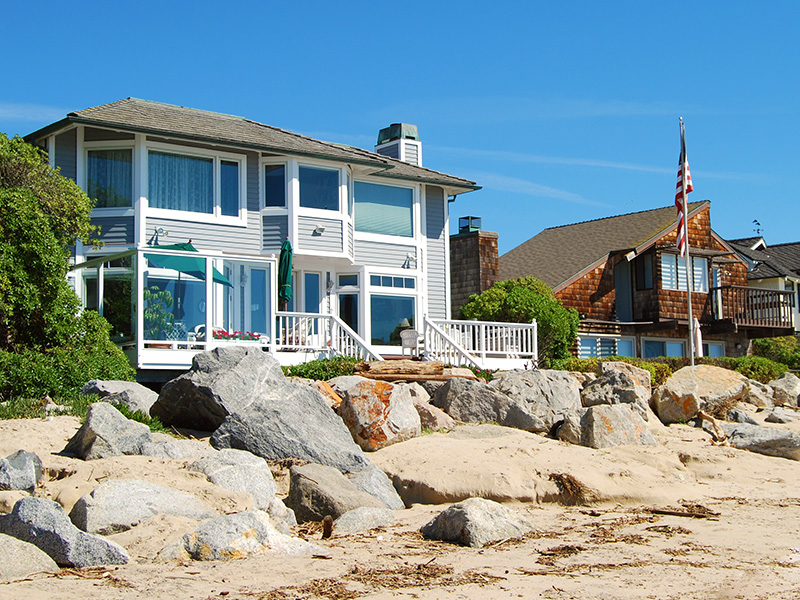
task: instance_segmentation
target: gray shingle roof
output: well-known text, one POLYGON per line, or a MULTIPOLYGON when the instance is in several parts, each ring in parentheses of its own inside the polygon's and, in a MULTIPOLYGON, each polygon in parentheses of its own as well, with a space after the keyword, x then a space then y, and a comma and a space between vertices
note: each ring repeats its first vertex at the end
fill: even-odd
POLYGON ((766 247, 755 250, 750 249, 754 242, 761 238, 745 238, 734 240, 729 240, 728 243, 738 252, 750 260, 754 264, 748 273, 748 280, 790 276, 796 277, 800 276, 800 242, 771 245, 766 247))
POLYGON ((69 113, 66 119, 26 136, 26 140, 38 139, 71 123, 78 123, 172 137, 207 143, 223 143, 252 150, 290 154, 371 166, 386 170, 375 173, 376 176, 409 180, 458 188, 462 188, 464 192, 479 189, 475 182, 409 164, 366 150, 318 140, 241 117, 133 98, 128 98, 111 103, 69 113))
MULTIPOLYGON (((661 208, 549 228, 503 255, 499 259, 501 280, 511 279, 531 275, 540 279, 553 288, 557 288, 588 267, 606 256, 611 252, 636 248, 669 232, 676 225, 676 211, 674 205, 661 208)), ((690 215, 709 205, 708 201, 688 204, 690 215)))

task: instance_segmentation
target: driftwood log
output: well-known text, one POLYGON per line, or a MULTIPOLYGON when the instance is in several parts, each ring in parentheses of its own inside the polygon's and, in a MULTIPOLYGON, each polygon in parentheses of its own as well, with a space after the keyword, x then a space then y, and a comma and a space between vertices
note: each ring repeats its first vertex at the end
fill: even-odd
POLYGON ((445 368, 442 362, 433 361, 397 360, 380 361, 359 363, 354 369, 355 373, 363 377, 383 381, 445 381, 453 377, 473 379, 478 379, 468 368, 445 368))

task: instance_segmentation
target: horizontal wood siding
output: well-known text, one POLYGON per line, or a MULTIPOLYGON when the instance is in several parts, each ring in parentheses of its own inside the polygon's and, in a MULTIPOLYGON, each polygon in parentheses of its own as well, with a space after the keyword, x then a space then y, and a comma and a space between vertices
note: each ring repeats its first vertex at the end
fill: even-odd
POLYGON ((343 225, 341 220, 335 219, 327 219, 314 217, 300 216, 298 219, 298 250, 307 250, 338 253, 343 253, 343 225), (318 226, 324 227, 324 232, 320 234, 314 234, 314 230, 318 226))
POLYGON ((347 223, 347 252, 348 256, 352 259, 354 258, 354 227, 352 221, 347 223))
POLYGON ((246 200, 246 206, 248 211, 256 212, 260 210, 261 205, 259 191, 260 191, 259 180, 259 159, 257 153, 247 151, 246 156, 247 163, 246 200))
POLYGON ((127 217, 95 217, 91 219, 92 225, 99 226, 101 231, 96 235, 105 245, 124 244, 126 245, 135 243, 135 239, 134 216, 127 217))
POLYGON ((61 174, 66 177, 71 178, 74 182, 77 178, 77 130, 73 129, 64 133, 57 135, 55 145, 55 165, 61 169, 61 174))
POLYGON ((430 317, 443 319, 447 317, 447 268, 446 243, 445 199, 443 190, 439 187, 427 186, 425 191, 426 239, 427 258, 428 312, 430 317))
POLYGON ((156 228, 162 227, 169 235, 160 237, 159 244, 166 244, 184 243, 191 239, 194 246, 199 250, 206 249, 246 254, 260 254, 262 249, 260 215, 257 211, 249 211, 247 227, 235 226, 216 223, 206 223, 150 217, 146 221, 146 240, 150 239, 156 228))
POLYGON ((263 249, 267 251, 279 252, 283 243, 288 236, 288 215, 270 215, 262 217, 263 237, 263 249))
POLYGON ((406 264, 408 254, 416 260, 416 247, 396 244, 359 240, 355 240, 355 262, 364 265, 372 265, 377 266, 402 268, 406 264))

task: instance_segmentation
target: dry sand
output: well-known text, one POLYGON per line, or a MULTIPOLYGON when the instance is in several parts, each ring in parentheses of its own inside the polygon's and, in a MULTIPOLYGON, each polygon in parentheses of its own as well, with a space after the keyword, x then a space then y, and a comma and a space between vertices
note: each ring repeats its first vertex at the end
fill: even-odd
MULTIPOLYGON (((295 558, 260 556, 228 562, 155 562, 157 550, 197 525, 193 520, 159 516, 112 538, 128 550, 133 561, 125 566, 35 574, 23 580, 0 584, 0 598, 37 600, 67 598, 136 599, 199 599, 402 598, 441 599, 514 598, 593 599, 800 598, 800 463, 713 445, 703 430, 678 425, 656 431, 659 446, 590 450, 495 426, 459 427, 453 435, 432 434, 387 448, 370 457, 418 499, 454 500, 476 490, 489 497, 511 500, 513 506, 532 515, 540 530, 522 539, 504 540, 479 550, 421 539, 418 529, 445 506, 420 503, 396 513, 397 523, 391 527, 321 541, 317 524, 298 527, 297 533, 325 548, 324 556, 295 558), (569 473, 580 485, 574 506, 557 503, 568 499, 550 474, 569 473)), ((79 426, 71 416, 49 420, 0 421, 0 457, 22 448, 37 452, 45 464, 47 480, 36 494, 59 500, 66 507, 106 478, 137 478, 171 485, 197 494, 223 512, 248 509, 249 496, 222 491, 184 468, 190 462, 142 457, 123 457, 85 463, 56 455, 79 426)), ((15 492, 2 492, 0 503, 13 504, 15 492)), ((784 425, 800 432, 800 425, 784 425)))

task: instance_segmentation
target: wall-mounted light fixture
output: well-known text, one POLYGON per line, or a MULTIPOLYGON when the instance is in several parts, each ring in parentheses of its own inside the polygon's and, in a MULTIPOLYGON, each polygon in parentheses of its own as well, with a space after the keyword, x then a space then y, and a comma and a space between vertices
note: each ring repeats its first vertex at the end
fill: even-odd
POLYGON ((154 229, 153 234, 148 242, 149 245, 159 245, 159 236, 168 237, 169 233, 161 227, 154 229))
POLYGON ((407 254, 403 266, 404 268, 413 269, 417 269, 417 258, 411 254, 407 254))
POLYGON ((315 235, 320 235, 325 232, 325 227, 321 225, 317 225, 313 231, 314 236, 315 235))

